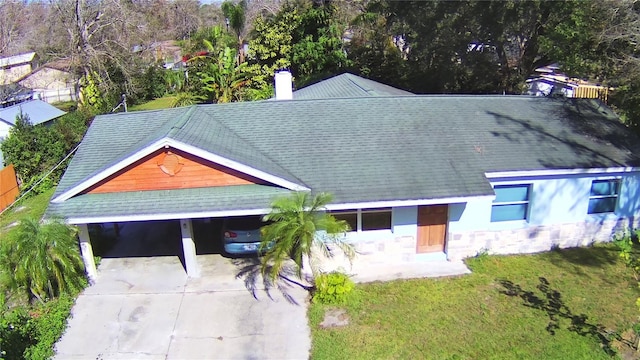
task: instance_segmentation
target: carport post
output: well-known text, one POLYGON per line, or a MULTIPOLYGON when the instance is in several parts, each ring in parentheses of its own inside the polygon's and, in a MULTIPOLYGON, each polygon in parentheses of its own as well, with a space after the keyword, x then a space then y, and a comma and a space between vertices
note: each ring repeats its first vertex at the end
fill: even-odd
POLYGON ((191 219, 181 219, 180 222, 182 237, 183 250, 184 258, 187 274, 190 277, 199 277, 199 270, 196 257, 196 251, 195 244, 193 238, 193 232, 192 223, 191 219))
POLYGON ((87 224, 78 224, 79 234, 78 232, 80 249, 84 264, 86 273, 89 279, 90 283, 93 283, 97 277, 97 272, 88 230, 87 224))

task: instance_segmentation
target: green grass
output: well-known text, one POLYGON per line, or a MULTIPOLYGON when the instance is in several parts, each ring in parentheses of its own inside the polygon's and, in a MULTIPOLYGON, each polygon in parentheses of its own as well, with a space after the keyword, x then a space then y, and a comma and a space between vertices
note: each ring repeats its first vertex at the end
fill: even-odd
POLYGON ((54 106, 59 109, 63 111, 70 112, 77 108, 78 104, 76 101, 65 101, 61 102, 57 102, 52 104, 54 106))
POLYGON ((318 325, 322 320, 326 306, 311 303, 309 315, 313 338, 312 359, 546 359, 610 359, 598 334, 605 333, 601 329, 621 331, 629 329, 639 316, 635 301, 640 293, 630 271, 619 261, 617 252, 612 245, 600 245, 595 247, 555 251, 534 255, 510 256, 483 256, 467 261, 474 274, 454 278, 406 280, 359 285, 354 299, 346 306, 351 322, 346 328, 322 329, 318 325), (522 290, 512 297, 504 293, 509 289, 515 290, 517 285, 522 290), (548 287, 542 286, 541 278, 548 282, 548 287))
POLYGON ((19 203, 15 204, 0 216, 0 235, 4 235, 14 227, 8 226, 23 218, 28 217, 32 217, 38 219, 42 217, 49 203, 49 201, 55 190, 56 189, 50 189, 40 194, 21 200, 19 203))
POLYGON ((133 111, 152 110, 170 108, 172 103, 175 99, 175 96, 163 96, 165 97, 158 98, 145 103, 130 106, 128 110, 133 111))

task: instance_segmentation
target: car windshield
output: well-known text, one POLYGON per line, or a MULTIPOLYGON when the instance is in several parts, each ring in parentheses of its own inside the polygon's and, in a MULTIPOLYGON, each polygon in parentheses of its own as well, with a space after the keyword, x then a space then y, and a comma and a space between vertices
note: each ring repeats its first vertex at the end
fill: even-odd
POLYGON ((241 231, 255 230, 265 225, 261 220, 261 216, 247 216, 245 217, 231 217, 226 219, 226 229, 235 230, 243 230, 241 231))

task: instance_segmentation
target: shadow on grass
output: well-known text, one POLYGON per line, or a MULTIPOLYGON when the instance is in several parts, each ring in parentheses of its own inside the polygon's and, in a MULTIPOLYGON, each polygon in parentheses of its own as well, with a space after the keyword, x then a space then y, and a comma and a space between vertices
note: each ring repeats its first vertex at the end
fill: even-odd
POLYGON ((550 257, 560 259, 560 261, 582 266, 597 267, 602 267, 608 265, 615 265, 619 258, 619 253, 614 247, 596 246, 591 246, 589 247, 582 247, 567 249, 556 249, 550 252, 550 257))
POLYGON ((611 266, 615 266, 620 261, 619 252, 615 247, 608 245, 595 245, 588 247, 561 249, 557 248, 542 255, 548 262, 554 266, 570 273, 589 278, 600 275, 599 278, 604 282, 610 284, 616 283, 607 276, 605 272, 595 272, 588 270, 595 268, 604 269, 611 266))
POLYGON ((552 288, 546 278, 540 276, 539 280, 540 284, 536 286, 541 295, 537 294, 533 291, 526 290, 511 281, 503 279, 498 280, 504 289, 499 293, 512 297, 519 297, 523 302, 524 306, 547 312, 546 313, 549 318, 549 323, 545 329, 552 335, 555 335, 556 330, 560 330, 560 323, 562 319, 570 320, 570 324, 566 329, 570 331, 582 336, 588 336, 592 337, 600 343, 604 351, 609 355, 615 355, 616 351, 612 346, 614 340, 622 341, 621 336, 615 332, 607 329, 602 325, 589 322, 588 316, 584 314, 574 314, 564 302, 560 292, 552 288))
MULTIPOLYGON (((291 293, 291 289, 295 287, 301 288, 305 290, 309 290, 308 286, 293 279, 297 276, 293 266, 284 265, 279 277, 274 282, 268 277, 262 276, 262 264, 259 258, 253 257, 232 259, 232 263, 239 269, 236 275, 236 279, 243 279, 245 286, 255 299, 257 299, 257 291, 264 289, 270 299, 273 299, 271 292, 274 288, 279 291, 288 302, 294 305, 299 305, 295 298, 291 293)), ((270 269, 266 268, 267 274, 270 269)), ((304 279, 308 282, 311 279, 304 279)))

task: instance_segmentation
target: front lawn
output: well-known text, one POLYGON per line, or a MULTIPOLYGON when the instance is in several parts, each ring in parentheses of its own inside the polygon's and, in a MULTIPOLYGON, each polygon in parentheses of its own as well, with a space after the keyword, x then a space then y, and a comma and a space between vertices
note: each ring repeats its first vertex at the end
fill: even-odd
POLYGON ((619 344, 608 341, 612 332, 629 330, 638 317, 638 309, 634 302, 640 293, 630 271, 618 259, 618 253, 613 245, 598 245, 591 248, 560 250, 534 255, 504 256, 483 256, 467 260, 473 274, 455 278, 404 280, 358 285, 358 293, 346 307, 351 323, 343 328, 323 329, 318 327, 328 306, 312 304, 309 313, 313 339, 312 358, 317 359, 527 359, 607 359, 619 344))
POLYGON ((40 219, 44 214, 48 206, 50 200, 56 188, 54 188, 47 190, 40 194, 25 198, 18 203, 13 205, 0 216, 0 235, 5 236, 7 232, 11 231, 19 220, 26 217, 30 217, 40 219))

